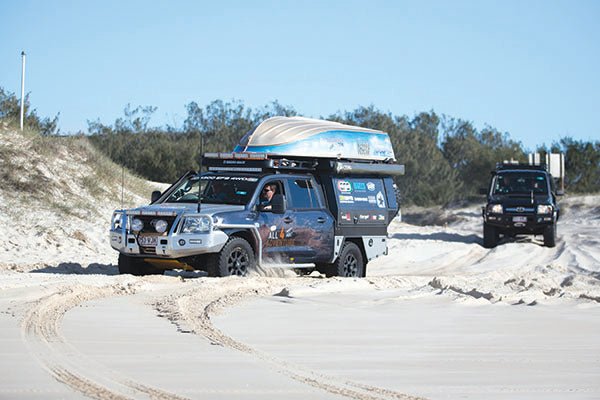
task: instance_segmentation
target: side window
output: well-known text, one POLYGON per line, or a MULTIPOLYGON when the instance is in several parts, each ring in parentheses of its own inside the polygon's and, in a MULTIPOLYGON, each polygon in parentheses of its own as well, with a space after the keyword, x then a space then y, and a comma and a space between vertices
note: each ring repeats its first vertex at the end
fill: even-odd
POLYGON ((292 179, 288 180, 290 193, 288 197, 288 200, 293 208, 300 209, 316 209, 321 208, 318 198, 317 192, 310 179, 298 178, 296 179, 292 179))
POLYGON ((281 194, 285 195, 284 189, 283 182, 279 181, 270 181, 261 187, 261 191, 259 195, 259 207, 261 210, 268 211, 271 209, 271 201, 274 195, 281 194))

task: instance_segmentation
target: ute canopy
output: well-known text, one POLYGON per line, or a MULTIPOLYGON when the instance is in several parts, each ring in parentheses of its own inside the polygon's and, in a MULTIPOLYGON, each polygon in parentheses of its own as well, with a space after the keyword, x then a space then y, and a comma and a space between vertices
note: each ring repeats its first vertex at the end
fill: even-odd
POLYGON ((395 160, 393 149, 388 134, 384 132, 375 130, 342 124, 337 122, 299 117, 273 117, 264 121, 244 136, 234 151, 239 152, 254 152, 267 153, 286 156, 304 157, 308 156, 315 157, 372 160, 376 161, 395 160))

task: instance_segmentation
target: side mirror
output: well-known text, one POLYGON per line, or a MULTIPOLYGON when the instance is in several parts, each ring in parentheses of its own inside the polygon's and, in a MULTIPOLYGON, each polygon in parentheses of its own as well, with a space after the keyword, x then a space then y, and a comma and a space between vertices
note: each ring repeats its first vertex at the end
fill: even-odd
POLYGON ((564 190, 557 190, 556 193, 557 196, 564 196, 565 193, 564 190))
POLYGON ((151 203, 152 203, 156 202, 161 196, 163 194, 159 191, 153 191, 151 195, 151 203))
POLYGON ((285 213, 286 209, 286 200, 284 195, 280 194, 275 194, 271 200, 271 207, 272 205, 271 211, 276 214, 281 214, 285 213))
POLYGON ((482 195, 486 195, 488 194, 488 190, 485 188, 480 188, 479 190, 479 194, 482 195))

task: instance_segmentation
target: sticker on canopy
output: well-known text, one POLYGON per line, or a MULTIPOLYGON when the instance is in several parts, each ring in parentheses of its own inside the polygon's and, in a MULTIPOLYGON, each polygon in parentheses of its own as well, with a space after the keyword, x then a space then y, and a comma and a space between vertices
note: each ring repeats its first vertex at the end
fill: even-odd
POLYGON ((349 181, 341 180, 337 182, 337 184, 338 190, 343 193, 348 193, 352 192, 352 186, 350 182, 349 181))
POLYGON ((376 199, 377 205, 379 208, 384 208, 386 207, 385 203, 385 199, 383 194, 380 190, 376 195, 376 199))
POLYGON ((365 191, 366 189, 366 184, 363 182, 354 182, 354 190, 361 191, 365 191))

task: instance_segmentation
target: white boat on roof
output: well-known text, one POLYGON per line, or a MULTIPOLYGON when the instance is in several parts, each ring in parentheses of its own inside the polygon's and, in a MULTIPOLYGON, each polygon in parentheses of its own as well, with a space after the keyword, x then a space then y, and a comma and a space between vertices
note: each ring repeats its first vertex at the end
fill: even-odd
POLYGON ((376 161, 395 160, 393 149, 388 134, 384 132, 360 127, 342 124, 337 122, 299 117, 272 117, 264 121, 244 136, 234 151, 239 152, 254 152, 267 153, 285 156, 338 158, 371 160, 376 161))

